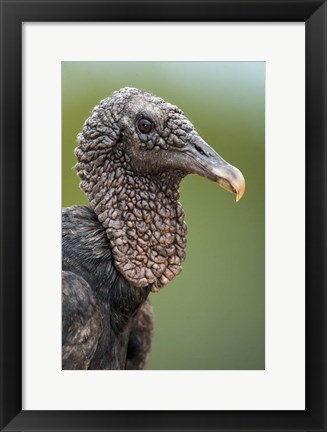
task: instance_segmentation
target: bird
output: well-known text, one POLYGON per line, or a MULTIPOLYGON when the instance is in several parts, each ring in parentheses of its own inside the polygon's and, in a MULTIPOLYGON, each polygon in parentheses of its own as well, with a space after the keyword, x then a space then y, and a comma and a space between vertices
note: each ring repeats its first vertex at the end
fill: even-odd
POLYGON ((183 208, 179 201, 179 186, 186 175, 195 174, 206 178, 235 194, 238 202, 245 192, 245 180, 240 170, 227 162, 203 140, 181 109, 148 91, 129 87, 124 87, 101 101, 93 110, 77 137, 78 144, 75 150, 77 161, 75 168, 80 180, 80 187, 88 199, 88 206, 69 206, 62 211, 62 370, 84 369, 109 370, 144 369, 150 352, 153 333, 153 312, 148 297, 151 292, 158 292, 180 273, 185 257, 187 230, 183 208))

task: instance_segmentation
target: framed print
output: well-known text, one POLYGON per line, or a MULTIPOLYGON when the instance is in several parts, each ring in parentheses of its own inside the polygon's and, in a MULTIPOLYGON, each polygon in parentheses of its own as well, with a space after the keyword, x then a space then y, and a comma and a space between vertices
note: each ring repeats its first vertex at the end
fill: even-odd
POLYGON ((326 42, 326 1, 300 1, 164 2, 16 1, 1 1, 2 36, 1 59, 1 318, 1 430, 288 430, 326 430, 325 246, 326 42), (215 182, 233 195, 217 188, 215 182))
MULTIPOLYGON (((202 108, 201 116, 194 111, 198 124, 205 124, 206 141, 215 152, 228 160, 235 155, 235 159, 228 161, 247 173, 247 184, 252 184, 247 206, 243 205, 241 194, 236 205, 236 197, 221 190, 227 205, 218 199, 216 183, 198 182, 199 178, 190 175, 181 180, 179 191, 188 230, 186 247, 180 239, 182 248, 170 246, 169 253, 173 254, 174 247, 184 259, 181 276, 167 270, 167 278, 148 294, 152 309, 153 325, 148 321, 148 329, 153 327, 151 348, 144 349, 135 360, 130 347, 128 367, 155 371, 170 370, 261 370, 265 368, 264 255, 264 115, 265 66, 264 62, 162 61, 63 61, 61 65, 62 87, 62 202, 65 216, 78 209, 70 205, 75 202, 87 204, 86 196, 78 186, 79 180, 72 168, 75 157, 76 137, 86 112, 89 116, 90 105, 94 104, 94 92, 111 95, 106 102, 119 98, 128 99, 133 93, 140 101, 146 98, 146 121, 152 114, 149 110, 151 99, 156 107, 172 109, 168 102, 159 102, 154 93, 181 106, 186 116, 193 111, 193 99, 186 97, 192 90, 202 108), (212 128, 213 136, 208 135, 211 127, 206 122, 216 123, 217 110, 212 106, 217 100, 224 110, 218 115, 227 132, 230 122, 239 124, 238 137, 233 137, 234 144, 226 140, 222 131, 218 137, 216 127, 212 128), (237 154, 242 153, 246 145, 252 149, 247 166, 239 166, 237 154), (246 128, 242 124, 242 115, 237 116, 236 105, 239 113, 245 113, 250 105, 247 123, 255 133, 244 135, 246 128), (97 76, 97 88, 85 93, 90 83, 89 76, 97 76), (221 270, 217 276, 215 263, 226 262, 225 273, 221 270), (191 286, 199 286, 198 295, 189 295, 191 286), (216 228, 226 220, 230 231, 216 228), (251 278, 251 287, 245 289, 243 281, 251 278), (223 326, 225 321, 235 322, 233 326, 223 326), (230 270, 236 265, 240 267, 237 273, 230 270), (175 84, 167 89, 165 82, 175 84), (205 213, 213 215, 204 221, 205 213), (153 93, 144 93, 139 89, 146 89, 153 93), (244 227, 246 217, 250 222, 244 227), (193 273, 192 268, 201 270, 193 273), (74 118, 79 119, 74 126, 74 118)), ((156 238, 151 233, 155 230, 159 243, 164 242, 168 228, 163 228, 160 238, 152 214, 160 199, 163 178, 152 186, 157 197, 150 210, 148 200, 134 199, 134 204, 130 201, 131 212, 120 216, 125 219, 127 244, 134 245, 131 229, 135 218, 146 218, 149 223, 140 227, 147 243, 159 250, 156 238), (135 208, 137 202, 141 210, 142 215, 135 208)), ((94 368, 125 367, 123 355, 120 366, 109 354, 107 363, 96 364, 95 359, 87 365, 77 364, 68 341, 63 346, 64 369, 83 367, 94 368)), ((144 130, 139 139, 156 140, 161 130, 157 132, 144 130)), ((159 162, 154 149, 150 143, 149 157, 159 162)), ((187 128, 186 117, 178 113, 178 122, 187 128)), ((155 269, 165 271, 165 256, 155 269)), ((150 175, 145 171, 144 183, 155 177, 152 170, 150 175)), ((242 185, 242 178, 238 170, 226 165, 238 177, 242 185)), ((174 229, 172 225, 166 241, 171 242, 174 229)), ((169 212, 174 212, 175 202, 171 200, 169 212)), ((149 304, 145 303, 146 316, 149 321, 149 304)), ((143 273, 153 266, 150 258, 143 273)), ((142 339, 148 341, 151 337, 149 332, 142 339)), ((172 266, 172 270, 179 273, 180 268, 172 266)), ((117 314, 118 321, 123 320, 123 315, 117 314)), ((131 195, 135 193, 136 187, 132 186, 131 195)), ((71 264, 64 264, 66 272, 71 264)), ((170 261, 179 262, 178 256, 170 261)), ((173 174, 168 177, 170 186, 173 174)), ((145 120, 140 119, 141 129, 145 120)), ((177 231, 184 232, 181 225, 177 231)), ((139 195, 149 196, 141 191, 139 195)), ((176 179, 175 188, 180 183, 176 179)), ((169 201, 163 198, 167 206, 169 201)), ((114 163, 117 170, 119 163, 114 163)))

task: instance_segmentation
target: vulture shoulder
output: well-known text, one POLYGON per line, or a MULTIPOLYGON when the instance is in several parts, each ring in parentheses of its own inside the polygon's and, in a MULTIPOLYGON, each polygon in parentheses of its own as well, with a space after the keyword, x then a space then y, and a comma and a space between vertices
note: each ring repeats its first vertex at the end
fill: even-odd
MULTIPOLYGON (((95 366, 99 358, 108 358, 106 365, 100 368, 106 369, 110 369, 111 345, 116 336, 121 333, 121 337, 126 338, 128 347, 125 368, 142 369, 146 362, 150 349, 153 325, 152 318, 152 308, 149 302, 145 301, 150 288, 145 293, 143 299, 140 288, 135 291, 140 293, 136 299, 132 294, 135 290, 115 268, 113 264, 111 248, 105 231, 93 210, 86 206, 75 206, 63 209, 62 218, 62 357, 62 369, 80 369, 99 368, 95 366), (131 318, 131 324, 125 327, 124 315, 127 313, 131 318), (121 302, 127 296, 129 309, 121 302), (116 314, 120 307, 124 310, 124 314, 116 314)), ((122 368, 116 364, 114 368, 122 368)))
POLYGON ((88 283, 82 277, 67 271, 62 271, 62 314, 63 318, 62 327, 62 369, 88 369, 91 361, 94 355, 103 329, 101 313, 97 305, 95 297, 88 283))

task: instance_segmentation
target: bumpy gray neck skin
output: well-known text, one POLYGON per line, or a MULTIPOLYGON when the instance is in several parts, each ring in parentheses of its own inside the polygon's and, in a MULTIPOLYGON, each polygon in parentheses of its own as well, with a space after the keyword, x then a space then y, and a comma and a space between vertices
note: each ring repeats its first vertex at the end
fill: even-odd
POLYGON ((154 284, 154 290, 161 288, 181 272, 181 263, 185 260, 186 232, 186 226, 184 222, 184 213, 182 207, 178 201, 179 194, 178 189, 182 174, 177 172, 164 173, 149 177, 139 176, 132 174, 128 166, 127 155, 117 147, 112 153, 110 163, 110 176, 101 178, 96 189, 99 190, 91 201, 91 205, 98 216, 99 220, 105 228, 112 248, 116 268, 130 281, 136 286, 143 287, 149 284, 154 284))
POLYGON ((106 101, 102 101, 84 126, 83 133, 79 135, 79 146, 75 151, 79 161, 75 167, 82 180, 80 187, 87 195, 91 206, 106 230, 112 249, 115 267, 129 281, 139 288, 153 283, 153 291, 159 290, 182 271, 181 265, 185 258, 186 235, 187 231, 182 206, 178 201, 179 195, 178 190, 181 180, 185 174, 179 171, 171 171, 154 174, 140 175, 133 169, 123 140, 119 140, 114 122, 120 111, 120 104, 110 107, 112 116, 108 119, 106 101))

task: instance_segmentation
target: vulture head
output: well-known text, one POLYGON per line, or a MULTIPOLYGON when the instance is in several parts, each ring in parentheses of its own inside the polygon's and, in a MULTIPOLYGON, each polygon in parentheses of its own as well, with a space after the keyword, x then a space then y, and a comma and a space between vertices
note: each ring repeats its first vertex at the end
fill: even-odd
POLYGON ((151 285, 152 291, 157 291, 181 272, 181 265, 185 258, 186 234, 187 230, 182 207, 178 201, 180 181, 188 174, 197 174, 215 182, 223 188, 235 194, 237 202, 244 194, 245 183, 242 173, 236 168, 228 163, 209 146, 199 135, 192 124, 179 108, 147 92, 134 88, 123 88, 100 102, 85 123, 82 132, 78 137, 79 144, 75 151, 78 161, 75 168, 81 179, 80 187, 86 194, 92 207, 106 231, 112 250, 115 268, 136 287, 144 287, 151 285))

